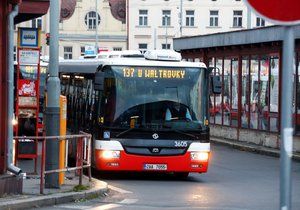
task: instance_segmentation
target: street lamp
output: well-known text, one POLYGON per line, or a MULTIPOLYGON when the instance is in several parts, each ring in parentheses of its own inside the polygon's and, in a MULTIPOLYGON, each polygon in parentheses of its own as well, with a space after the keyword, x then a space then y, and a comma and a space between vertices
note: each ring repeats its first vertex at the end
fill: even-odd
POLYGON ((98 52, 98 20, 99 22, 98 15, 98 0, 95 0, 95 5, 96 19, 96 26, 95 30, 96 28, 95 35, 95 51, 96 51, 95 53, 97 56, 98 52))

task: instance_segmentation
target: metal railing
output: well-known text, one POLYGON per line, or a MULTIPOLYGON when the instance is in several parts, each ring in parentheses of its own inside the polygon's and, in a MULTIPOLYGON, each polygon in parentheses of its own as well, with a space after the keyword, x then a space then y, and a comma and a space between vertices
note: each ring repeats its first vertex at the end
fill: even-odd
POLYGON ((74 171, 76 171, 76 173, 79 177, 79 185, 82 185, 83 169, 87 168, 88 170, 89 181, 91 181, 91 143, 92 135, 81 131, 79 135, 52 136, 33 137, 23 136, 14 137, 15 141, 29 139, 35 141, 41 142, 42 146, 41 151, 40 177, 40 194, 44 194, 44 188, 45 188, 44 184, 45 174, 56 173, 74 171), (65 161, 64 166, 57 169, 51 170, 45 170, 46 150, 46 141, 56 141, 55 140, 59 142, 66 141, 65 152, 65 161), (73 146, 70 148, 75 148, 76 153, 72 150, 71 152, 76 161, 76 167, 68 167, 68 156, 69 150, 68 145, 73 146), (72 141, 70 145, 69 141, 72 141))

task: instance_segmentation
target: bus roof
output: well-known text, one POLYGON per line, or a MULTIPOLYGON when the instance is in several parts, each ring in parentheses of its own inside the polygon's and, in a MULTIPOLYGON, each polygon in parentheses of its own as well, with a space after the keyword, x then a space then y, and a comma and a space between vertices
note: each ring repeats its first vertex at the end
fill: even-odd
POLYGON ((89 55, 81 56, 80 59, 100 59, 113 58, 130 57, 144 57, 144 55, 138 50, 124 50, 122 51, 101 51, 99 54, 95 55, 89 55))
POLYGON ((75 60, 66 60, 60 61, 59 66, 59 72, 62 73, 73 73, 90 74, 94 74, 97 70, 99 66, 115 65, 116 66, 136 66, 163 67, 170 67, 193 68, 206 68, 205 64, 201 62, 187 62, 183 61, 179 62, 169 61, 164 61, 148 60, 141 58, 111 58, 109 59, 89 59, 81 60, 83 59, 75 60))
POLYGON ((80 59, 78 60, 64 60, 59 62, 59 72, 64 73, 75 73, 90 74, 94 74, 97 70, 99 66, 103 63, 102 60, 98 59, 80 59))
POLYGON ((141 59, 123 58, 120 58, 116 59, 109 59, 103 60, 102 66, 103 65, 104 66, 108 65, 125 66, 138 66, 165 67, 180 67, 185 68, 183 67, 192 68, 206 68, 206 66, 204 63, 200 62, 193 62, 179 61, 181 62, 175 61, 161 61, 153 60, 141 59))

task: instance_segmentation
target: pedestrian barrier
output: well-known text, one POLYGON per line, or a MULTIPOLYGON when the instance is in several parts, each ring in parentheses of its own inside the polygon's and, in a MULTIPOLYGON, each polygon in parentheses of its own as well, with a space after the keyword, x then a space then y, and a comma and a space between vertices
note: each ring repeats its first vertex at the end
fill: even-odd
MULTIPOLYGON (((92 137, 91 134, 81 132, 77 135, 53 136, 34 137, 22 136, 14 137, 15 141, 21 140, 25 140, 29 139, 35 142, 41 142, 41 153, 40 176, 40 194, 44 194, 44 180, 46 174, 57 173, 61 173, 71 171, 76 171, 76 173, 79 177, 79 185, 82 185, 83 169, 87 168, 88 170, 89 181, 91 181, 91 141, 92 137), (65 151, 65 156, 64 167, 60 167, 56 169, 50 170, 45 171, 46 149, 46 141, 58 141, 58 143, 65 142, 66 144, 65 151), (68 167, 68 155, 71 154, 75 158, 76 162, 76 167, 68 167), (69 152, 69 145, 70 145, 72 149, 69 152)), ((36 163, 35 166, 36 168, 36 163)))

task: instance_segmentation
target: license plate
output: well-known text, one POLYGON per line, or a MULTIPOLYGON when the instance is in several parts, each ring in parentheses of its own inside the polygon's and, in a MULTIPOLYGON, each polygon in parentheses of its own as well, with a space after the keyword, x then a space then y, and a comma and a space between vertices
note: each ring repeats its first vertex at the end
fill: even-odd
POLYGON ((144 164, 144 170, 167 170, 167 164, 144 164))

